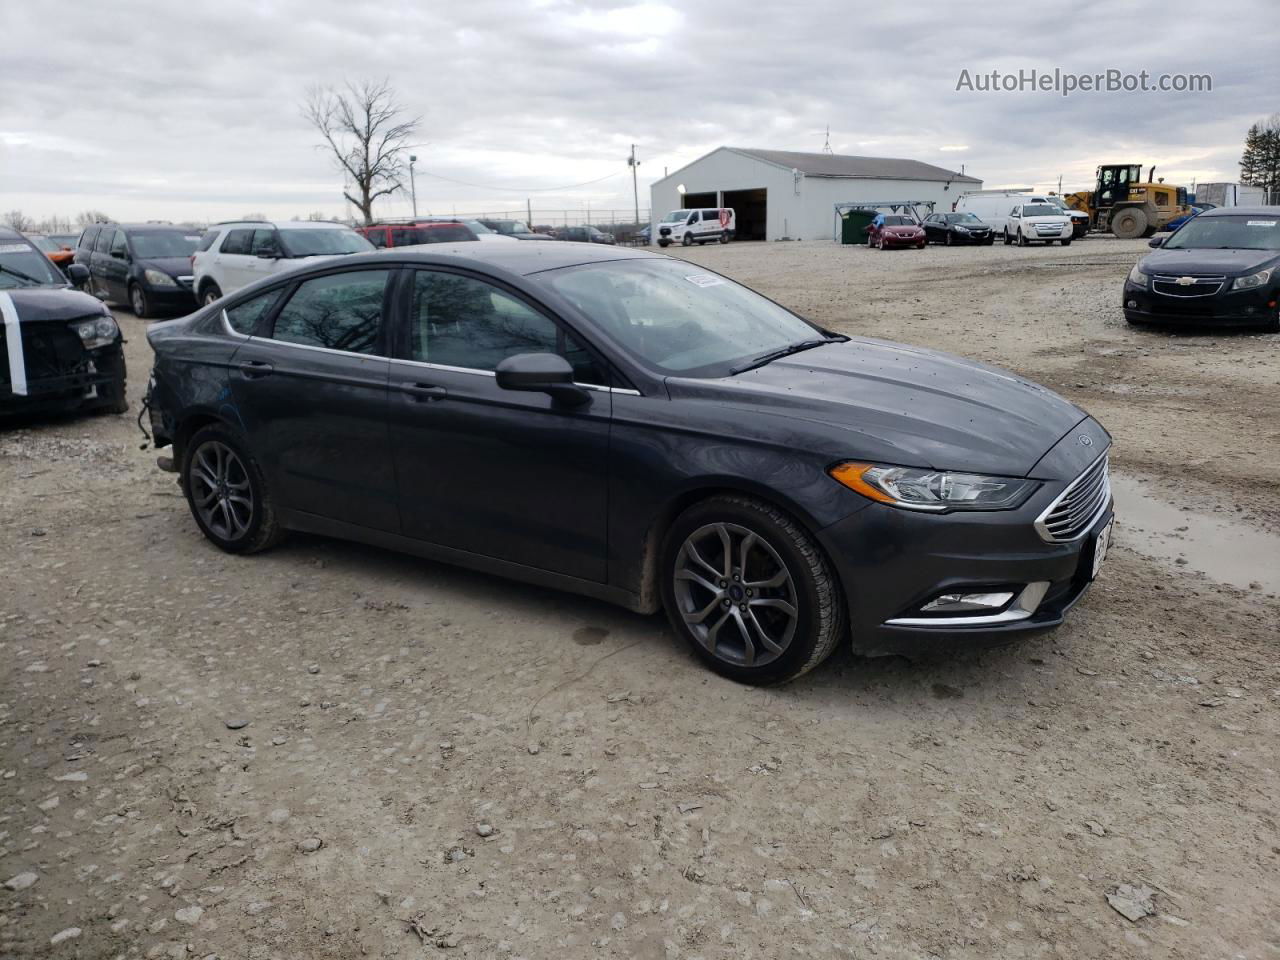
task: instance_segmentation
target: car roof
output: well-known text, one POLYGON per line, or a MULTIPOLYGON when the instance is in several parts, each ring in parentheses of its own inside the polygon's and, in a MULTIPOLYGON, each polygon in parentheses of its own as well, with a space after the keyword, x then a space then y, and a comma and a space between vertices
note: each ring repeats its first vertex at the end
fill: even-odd
POLYGON ((1205 210, 1199 215, 1200 218, 1209 217, 1237 215, 1257 215, 1271 217, 1280 217, 1280 206, 1253 206, 1217 207, 1205 210))
POLYGON ((431 244, 429 252, 413 247, 399 247, 382 251, 350 255, 366 263, 377 261, 447 263, 459 266, 480 262, 520 276, 525 276, 544 271, 591 263, 628 260, 655 259, 674 259, 664 255, 639 249, 573 242, 549 243, 514 242, 510 243, 480 243, 470 241, 456 244, 431 244))
POLYGON ((306 221, 286 220, 282 221, 260 220, 232 220, 221 222, 211 225, 210 229, 221 228, 256 227, 269 226, 278 229, 286 227, 290 229, 351 229, 347 225, 336 221, 306 221))

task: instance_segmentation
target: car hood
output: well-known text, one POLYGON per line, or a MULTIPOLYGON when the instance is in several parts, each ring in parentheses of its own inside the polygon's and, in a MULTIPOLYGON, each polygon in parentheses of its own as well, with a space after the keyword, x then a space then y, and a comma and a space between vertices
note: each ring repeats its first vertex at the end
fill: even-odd
POLYGON ((191 275, 192 269, 192 263, 187 256, 175 257, 151 258, 139 260, 138 265, 144 269, 155 269, 174 277, 191 275))
POLYGON ((104 314, 106 309, 102 302, 87 294, 65 287, 43 286, 0 290, 11 297, 19 322, 63 321, 104 314))
POLYGON ((729 378, 711 381, 686 379, 668 381, 673 396, 687 394, 832 427, 830 452, 835 457, 1024 477, 1059 439, 1088 416, 1084 411, 1047 389, 1001 369, 948 354, 864 337, 812 349, 729 378))
POLYGON ((1161 249, 1145 256, 1140 263, 1142 271, 1149 274, 1202 274, 1240 276, 1254 273, 1280 261, 1280 252, 1272 250, 1232 249, 1161 249))

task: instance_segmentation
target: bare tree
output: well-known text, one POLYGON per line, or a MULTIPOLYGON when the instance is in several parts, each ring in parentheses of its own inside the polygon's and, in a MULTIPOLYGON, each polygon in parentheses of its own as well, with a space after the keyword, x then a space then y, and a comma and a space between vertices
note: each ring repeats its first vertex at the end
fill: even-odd
POLYGON ((76 216, 76 224, 80 227, 84 227, 97 222, 109 221, 111 219, 109 215, 102 211, 89 209, 81 212, 76 216))
POLYGON ((36 222, 33 218, 26 215, 19 209, 15 209, 9 211, 0 217, 0 221, 19 232, 29 232, 35 229, 36 222))
POLYGON ((310 91, 302 108, 303 115, 317 130, 351 185, 351 190, 344 189, 344 197, 360 210, 366 224, 373 222, 373 201, 403 189, 401 153, 416 132, 420 118, 406 119, 387 80, 346 83, 342 89, 317 87, 310 91))

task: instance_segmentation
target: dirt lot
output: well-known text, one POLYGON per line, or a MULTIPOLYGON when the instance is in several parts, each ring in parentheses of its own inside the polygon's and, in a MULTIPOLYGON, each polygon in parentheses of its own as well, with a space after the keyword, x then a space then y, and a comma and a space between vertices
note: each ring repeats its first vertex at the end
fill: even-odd
MULTIPOLYGON (((1115 435, 1122 527, 1101 581, 1057 634, 996 651, 917 662, 837 657, 785 689, 744 689, 709 674, 677 645, 661 620, 377 550, 301 536, 252 559, 223 556, 199 536, 171 476, 157 471, 129 416, 30 422, 0 434, 0 882, 0 956, 298 958, 471 956, 505 958, 1273 958, 1280 954, 1279 669, 1280 335, 1174 335, 1127 329, 1117 308, 1118 283, 1145 246, 1102 238, 1051 249, 988 248, 885 253, 810 243, 708 247, 690 255, 837 329, 894 338, 996 362, 1057 389, 1094 412, 1115 435), (1127 920, 1107 900, 1124 883, 1155 913, 1127 920)), ((135 404, 150 364, 142 324, 124 313, 135 404)))

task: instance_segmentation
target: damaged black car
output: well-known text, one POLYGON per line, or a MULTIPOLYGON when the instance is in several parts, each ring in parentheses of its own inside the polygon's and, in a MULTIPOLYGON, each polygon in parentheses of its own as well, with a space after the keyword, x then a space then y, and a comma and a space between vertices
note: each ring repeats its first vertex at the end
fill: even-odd
MULTIPOLYGON (((30 241, 12 229, 0 229, 0 415, 29 413, 103 410, 114 413, 126 412, 126 368, 121 331, 106 306, 95 298, 73 289, 64 275, 30 241)), ((86 267, 74 264, 69 267, 71 284, 88 280, 86 267)))

